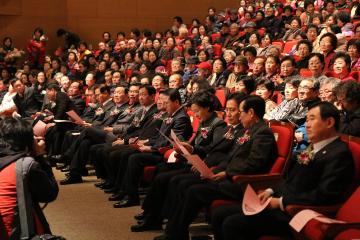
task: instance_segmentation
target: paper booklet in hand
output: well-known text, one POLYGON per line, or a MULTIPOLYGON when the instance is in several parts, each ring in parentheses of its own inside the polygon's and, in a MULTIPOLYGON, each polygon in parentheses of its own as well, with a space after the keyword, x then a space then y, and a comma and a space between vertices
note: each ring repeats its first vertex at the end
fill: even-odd
POLYGON ((211 179, 214 175, 212 171, 211 170, 199 156, 195 154, 196 155, 187 154, 189 155, 183 155, 187 160, 189 163, 193 165, 200 174, 202 178, 209 179, 211 179))
POLYGON ((271 200, 271 197, 267 199, 267 200, 265 203, 261 204, 261 202, 257 194, 251 186, 252 185, 248 184, 245 191, 242 204, 242 209, 244 214, 247 215, 254 215, 261 212, 262 211, 267 207, 271 200))
POLYGON ((289 224, 295 231, 300 232, 310 220, 315 219, 320 222, 327 224, 343 224, 347 222, 337 220, 335 219, 328 218, 317 212, 309 209, 306 209, 301 211, 294 216, 289 223, 289 224))
POLYGON ((34 135, 38 137, 44 137, 46 133, 47 128, 47 124, 40 120, 39 120, 35 125, 33 128, 34 135))

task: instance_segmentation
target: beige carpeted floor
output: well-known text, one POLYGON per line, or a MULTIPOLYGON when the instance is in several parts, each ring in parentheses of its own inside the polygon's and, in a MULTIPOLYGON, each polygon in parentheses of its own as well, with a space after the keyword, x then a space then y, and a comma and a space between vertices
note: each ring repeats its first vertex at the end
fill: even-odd
MULTIPOLYGON (((133 216, 140 212, 140 207, 134 207, 123 209, 114 209, 111 202, 107 201, 108 196, 93 186, 97 179, 93 176, 83 178, 85 182, 81 184, 77 184, 60 186, 60 190, 59 195, 56 201, 48 205, 45 210, 45 214, 50 224, 52 230, 54 234, 65 236, 67 240, 135 240, 139 239, 144 240, 150 239, 162 233, 160 231, 156 232, 134 233, 130 232, 130 226, 135 223, 133 216)), ((64 179, 64 174, 58 171, 54 171, 58 180, 64 179)))

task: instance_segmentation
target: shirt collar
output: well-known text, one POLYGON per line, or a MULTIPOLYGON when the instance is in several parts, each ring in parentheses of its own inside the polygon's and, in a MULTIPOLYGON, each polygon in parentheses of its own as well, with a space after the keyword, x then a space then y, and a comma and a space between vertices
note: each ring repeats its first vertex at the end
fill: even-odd
POLYGON ((338 138, 338 136, 334 136, 336 137, 332 137, 321 141, 313 144, 313 153, 315 154, 325 147, 326 146, 338 138))
POLYGON ((143 106, 143 110, 146 112, 149 111, 150 108, 156 104, 154 103, 148 106, 144 107, 143 106))
POLYGON ((184 108, 184 106, 182 106, 178 108, 171 116, 172 117, 176 116, 174 115, 176 114, 184 108))

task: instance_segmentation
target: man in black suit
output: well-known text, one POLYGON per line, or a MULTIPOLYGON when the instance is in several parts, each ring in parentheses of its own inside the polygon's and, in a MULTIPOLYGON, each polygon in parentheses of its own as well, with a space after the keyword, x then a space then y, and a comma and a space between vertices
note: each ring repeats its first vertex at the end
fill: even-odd
POLYGON ((68 90, 68 95, 73 103, 74 103, 76 111, 77 114, 80 115, 83 113, 86 105, 84 99, 82 98, 81 91, 81 86, 79 82, 75 81, 76 82, 72 82, 68 90))
POLYGON ((32 114, 33 115, 40 110, 41 107, 36 99, 35 99, 33 87, 26 87, 22 80, 21 79, 17 79, 11 82, 12 87, 14 88, 17 94, 14 96, 13 100, 16 106, 17 110, 16 110, 19 115, 23 118, 31 119, 32 114))
MULTIPOLYGON (((186 182, 187 187, 207 180, 202 180, 199 173, 186 164, 181 162, 180 164, 166 163, 157 165, 156 175, 142 205, 144 212, 136 216, 136 220, 141 220, 139 224, 131 227, 132 232, 137 232, 156 229, 160 229, 162 222, 162 217, 166 218, 169 214, 168 212, 173 210, 176 198, 178 184, 186 182), (162 208, 164 213, 162 214, 162 208)), ((223 161, 227 162, 233 148, 235 144, 235 140, 243 134, 243 128, 239 120, 239 105, 244 95, 240 93, 236 93, 229 96, 226 105, 226 114, 229 126, 222 128, 213 126, 214 133, 211 139, 203 141, 203 144, 199 143, 195 144, 183 143, 184 147, 194 154, 198 154, 204 161, 208 167, 215 167, 223 161)))
MULTIPOLYGON (((103 129, 112 124, 117 120, 119 116, 130 114, 129 109, 129 104, 128 89, 122 86, 116 88, 114 94, 113 101, 115 104, 111 109, 109 114, 103 119, 100 126, 93 126, 88 123, 84 124, 85 128, 81 131, 80 135, 72 145, 70 148, 72 152, 67 152, 65 156, 71 159, 70 169, 70 173, 68 177, 60 182, 62 185, 82 182, 81 174, 86 172, 85 167, 87 160, 88 147, 92 143, 99 144, 107 140, 108 136, 106 131, 103 129)), ((112 138, 117 138, 113 136, 112 138)), ((138 90, 138 86, 136 89, 138 90)))
POLYGON ((111 115, 113 109, 115 105, 113 100, 110 94, 110 87, 106 86, 98 86, 95 90, 95 97, 98 107, 94 111, 93 118, 84 118, 83 120, 85 121, 83 125, 79 125, 75 127, 75 130, 70 131, 66 131, 64 139, 61 145, 61 157, 57 161, 63 162, 66 164, 60 168, 64 171, 70 171, 69 165, 74 152, 75 152, 77 147, 78 147, 79 141, 75 141, 78 139, 81 132, 85 127, 101 127, 105 123, 106 123, 109 118, 111 120, 115 119, 111 115))
MULTIPOLYGON (((47 112, 43 112, 47 115, 43 118, 40 114, 41 120, 50 123, 56 120, 67 120, 69 116, 65 113, 72 110, 76 112, 76 108, 74 104, 66 93, 61 92, 60 86, 55 83, 52 83, 46 86, 46 96, 49 102, 46 107, 47 112)), ((65 132, 73 127, 71 123, 53 123, 54 125, 47 130, 45 138, 46 142, 47 152, 50 154, 58 153, 58 147, 62 143, 65 132)))
MULTIPOLYGON (((154 142, 149 142, 142 144, 138 147, 139 152, 133 154, 129 157, 127 166, 120 191, 124 193, 124 198, 119 202, 114 204, 114 208, 119 208, 133 206, 139 204, 139 200, 138 185, 142 175, 145 166, 152 166, 158 164, 163 158, 163 148, 169 148, 170 144, 164 136, 160 135, 154 142)), ((170 136, 170 132, 172 129, 178 137, 183 140, 187 140, 191 137, 192 129, 190 119, 181 103, 181 96, 177 89, 167 89, 162 93, 168 97, 164 101, 166 104, 166 109, 168 113, 168 117, 163 122, 159 131, 166 136, 170 136)))
POLYGON ((214 211, 212 218, 212 224, 214 228, 216 239, 256 239, 265 234, 285 236, 290 232, 288 223, 291 218, 284 211, 285 207, 290 204, 311 205, 326 205, 335 204, 343 201, 345 197, 344 190, 348 189, 353 179, 354 173, 354 165, 351 153, 346 143, 342 142, 338 136, 338 132, 340 120, 339 112, 331 103, 325 102, 321 102, 310 107, 307 114, 306 129, 309 139, 312 144, 300 154, 295 154, 291 160, 289 168, 283 183, 271 189, 267 189, 258 195, 263 203, 270 197, 272 198, 267 209, 256 215, 250 216, 245 216, 242 212, 239 206, 227 206, 220 207, 214 211))
POLYGON ((140 87, 139 100, 142 107, 134 118, 134 120, 126 130, 126 132, 120 135, 118 139, 113 144, 106 144, 96 145, 91 148, 90 151, 91 160, 95 163, 97 176, 102 179, 106 179, 106 182, 97 184, 96 186, 108 189, 114 187, 116 179, 116 175, 120 162, 126 161, 130 154, 137 152, 137 150, 129 145, 135 142, 140 142, 148 139, 155 138, 158 136, 157 128, 160 128, 164 114, 166 113, 162 103, 162 99, 159 97, 157 105, 155 103, 155 96, 156 92, 155 88, 150 85, 144 85, 140 87))
POLYGON ((340 129, 341 133, 350 135, 360 137, 360 84, 354 81, 342 81, 335 89, 337 100, 337 102, 342 110, 340 129))
POLYGON ((189 239, 188 227, 201 209, 205 206, 209 206, 214 199, 225 199, 240 200, 242 197, 242 189, 239 184, 232 181, 232 177, 241 174, 258 174, 267 173, 272 166, 278 154, 277 149, 277 145, 272 131, 262 119, 265 112, 265 101, 261 98, 257 96, 247 96, 241 103, 239 108, 240 116, 240 120, 245 130, 242 136, 236 139, 236 145, 234 150, 226 167, 221 167, 209 182, 204 183, 192 186, 189 188, 185 189, 186 193, 182 193, 183 199, 176 199, 177 204, 170 217, 165 230, 165 234, 155 238, 156 240, 163 239, 178 239, 184 240, 189 239))

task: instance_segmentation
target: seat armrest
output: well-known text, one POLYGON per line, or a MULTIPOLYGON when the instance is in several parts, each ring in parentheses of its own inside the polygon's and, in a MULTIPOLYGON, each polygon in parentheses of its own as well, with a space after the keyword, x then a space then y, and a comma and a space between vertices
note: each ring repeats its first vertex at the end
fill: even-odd
POLYGON ((283 179, 281 174, 260 174, 258 175, 241 175, 233 176, 232 178, 233 182, 235 182, 245 186, 245 184, 251 184, 251 185, 256 191, 263 190, 267 188, 271 188, 280 183, 283 179))
POLYGON ((335 216, 336 213, 341 206, 341 205, 337 204, 339 205, 320 206, 304 205, 288 205, 285 207, 285 211, 291 216, 293 216, 297 214, 299 212, 303 210, 308 209, 315 211, 327 216, 335 216))
POLYGON ((356 229, 360 230, 360 222, 356 222, 358 223, 346 223, 340 224, 342 223, 329 224, 325 235, 325 239, 335 239, 336 236, 342 232, 351 229, 356 229))
POLYGON ((282 175, 280 174, 259 174, 257 175, 237 175, 232 177, 232 180, 235 182, 243 182, 252 181, 250 182, 259 181, 263 181, 276 180, 280 180, 282 179, 282 175))

